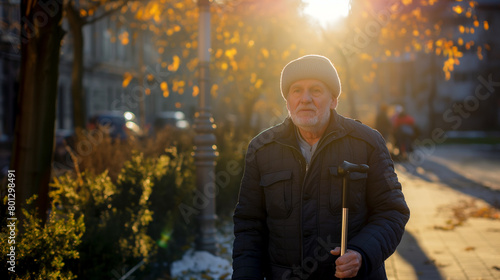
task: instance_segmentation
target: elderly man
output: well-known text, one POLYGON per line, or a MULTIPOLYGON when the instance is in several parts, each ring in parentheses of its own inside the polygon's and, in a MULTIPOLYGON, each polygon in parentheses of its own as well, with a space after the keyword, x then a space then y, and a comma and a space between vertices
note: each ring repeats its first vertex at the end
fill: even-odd
POLYGON ((409 217, 409 212, 389 154, 383 139, 378 132, 354 120, 339 115, 336 110, 341 89, 339 77, 332 63, 325 56, 309 55, 290 61, 281 72, 281 91, 290 116, 282 123, 259 134, 249 144, 239 198, 234 215, 233 279, 330 279, 341 278, 370 279, 387 279, 383 263, 395 250, 400 241, 409 217), (350 211, 347 250, 340 258, 341 220, 341 197, 342 179, 337 173, 337 168, 344 160, 358 164, 366 164, 370 166, 368 173, 352 173, 350 177, 350 211))

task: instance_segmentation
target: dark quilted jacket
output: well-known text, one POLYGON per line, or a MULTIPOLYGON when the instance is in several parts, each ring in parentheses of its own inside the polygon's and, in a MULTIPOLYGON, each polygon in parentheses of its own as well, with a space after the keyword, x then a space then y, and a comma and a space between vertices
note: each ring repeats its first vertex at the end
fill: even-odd
POLYGON ((234 215, 233 279, 293 279, 334 279, 334 264, 336 257, 328 254, 329 250, 339 246, 341 237, 341 195, 342 179, 337 174, 337 167, 345 160, 354 163, 364 163, 371 167, 367 174, 351 173, 349 206, 348 247, 361 253, 364 262, 356 279, 386 279, 384 262, 395 250, 404 232, 404 227, 409 218, 409 211, 383 138, 374 130, 356 121, 344 117, 332 111, 330 123, 316 150, 308 169, 297 142, 295 127, 289 118, 282 123, 263 132, 251 141, 246 157, 246 163, 237 206, 234 215))

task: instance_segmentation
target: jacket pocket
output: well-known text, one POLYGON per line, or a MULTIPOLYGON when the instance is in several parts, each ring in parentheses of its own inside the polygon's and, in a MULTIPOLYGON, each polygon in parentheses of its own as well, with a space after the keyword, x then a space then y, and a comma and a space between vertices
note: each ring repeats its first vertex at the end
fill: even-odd
POLYGON ((268 216, 272 218, 277 218, 282 219, 287 218, 291 214, 292 206, 292 170, 285 170, 283 171, 275 172, 263 175, 261 178, 260 185, 264 188, 266 208, 268 216))
MULTIPOLYGON (((360 209, 366 208, 366 185, 367 173, 352 172, 349 173, 348 186, 348 205, 349 211, 356 212, 360 209)), ((342 186, 343 182, 342 177, 338 175, 337 166, 332 166, 334 167, 329 167, 330 177, 330 209, 333 214, 340 214, 342 206, 342 186)))

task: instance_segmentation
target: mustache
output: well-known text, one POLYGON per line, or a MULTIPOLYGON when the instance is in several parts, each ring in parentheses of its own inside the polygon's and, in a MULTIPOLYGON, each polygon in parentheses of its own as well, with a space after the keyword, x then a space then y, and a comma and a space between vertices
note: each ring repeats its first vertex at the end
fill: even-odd
POLYGON ((298 106, 295 111, 296 112, 298 112, 302 110, 311 110, 315 112, 319 111, 317 109, 317 108, 310 106, 298 106))

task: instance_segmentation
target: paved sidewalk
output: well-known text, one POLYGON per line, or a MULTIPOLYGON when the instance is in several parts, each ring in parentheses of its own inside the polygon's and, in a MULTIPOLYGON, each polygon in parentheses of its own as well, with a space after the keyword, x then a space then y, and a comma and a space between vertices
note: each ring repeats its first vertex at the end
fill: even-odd
POLYGON ((427 171, 422 168, 408 172, 404 164, 397 164, 398 175, 402 183, 407 202, 411 210, 411 218, 406 228, 406 232, 396 253, 386 261, 387 274, 390 280, 432 279, 500 279, 500 219, 469 218, 461 225, 452 228, 448 222, 455 216, 451 208, 463 203, 474 204, 479 208, 492 206, 479 197, 489 196, 489 201, 500 200, 500 192, 487 188, 476 186, 454 188, 438 180, 425 180, 427 171))

